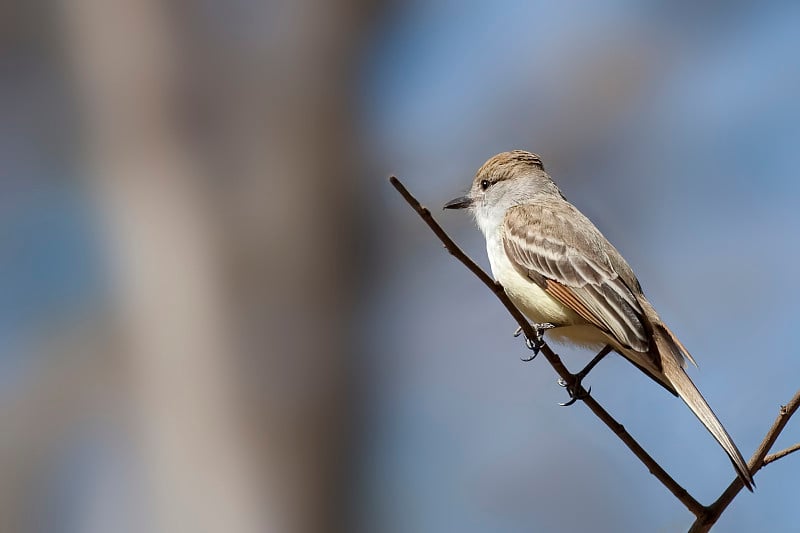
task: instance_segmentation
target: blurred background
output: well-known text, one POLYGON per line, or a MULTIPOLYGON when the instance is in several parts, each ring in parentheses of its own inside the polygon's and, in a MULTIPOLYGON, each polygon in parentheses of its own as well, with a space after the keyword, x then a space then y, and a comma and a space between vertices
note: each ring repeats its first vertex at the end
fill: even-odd
MULTIPOLYGON (((800 385, 797 349, 800 115, 800 4, 793 2, 635 2, 411 1, 176 2, 75 0, 68 2, 5 2, 0 9, 0 526, 2 532, 437 532, 684 531, 692 517, 584 407, 558 408, 565 395, 546 361, 520 362, 526 351, 508 314, 477 280, 449 256, 385 179, 396 173, 480 264, 487 266, 482 237, 467 216, 437 209, 466 190, 476 169, 494 153, 520 147, 537 152, 567 197, 594 221, 630 262, 655 306, 701 364, 691 374, 748 458, 779 410, 800 385)), ((706 504, 734 477, 730 462, 684 406, 618 357, 604 361, 587 380, 595 395, 679 482, 706 504)), ((719 532, 795 530, 800 456, 790 456, 758 473, 758 491, 738 497, 719 523, 719 532)), ((568 366, 578 370, 592 354, 559 347, 568 366)), ((790 423, 776 448, 800 441, 799 418, 790 423)))

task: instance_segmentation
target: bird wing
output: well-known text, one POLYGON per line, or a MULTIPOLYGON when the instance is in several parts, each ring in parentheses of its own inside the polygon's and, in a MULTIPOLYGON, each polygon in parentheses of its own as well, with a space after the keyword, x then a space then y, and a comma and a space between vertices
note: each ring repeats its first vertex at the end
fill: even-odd
MULTIPOLYGON (((591 222, 569 203, 561 202, 556 205, 526 204, 513 207, 507 211, 504 221, 502 235, 504 247, 508 258, 519 272, 541 287, 546 293, 616 340, 621 346, 643 354, 649 351, 650 338, 645 323, 644 312, 632 290, 615 269, 608 253, 609 248, 619 255, 591 222)), ((615 262, 623 261, 620 255, 615 262)), ((656 367, 661 366, 654 360, 656 367)))

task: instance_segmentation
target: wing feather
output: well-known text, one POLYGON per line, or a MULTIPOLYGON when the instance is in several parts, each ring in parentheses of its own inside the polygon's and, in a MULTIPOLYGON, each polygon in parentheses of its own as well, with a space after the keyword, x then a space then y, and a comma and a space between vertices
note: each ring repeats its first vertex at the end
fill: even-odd
POLYGON ((604 247, 607 241, 591 223, 568 203, 561 207, 526 204, 509 209, 504 220, 503 242, 507 255, 518 271, 539 285, 551 296, 570 308, 587 321, 612 336, 623 346, 639 352, 648 352, 650 337, 645 326, 644 312, 631 288, 615 269, 604 247))

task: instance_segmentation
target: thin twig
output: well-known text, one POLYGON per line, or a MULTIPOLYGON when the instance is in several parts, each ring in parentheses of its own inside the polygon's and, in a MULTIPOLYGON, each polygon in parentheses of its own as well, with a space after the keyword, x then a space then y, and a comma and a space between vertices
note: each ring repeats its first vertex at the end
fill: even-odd
POLYGON ((800 443, 797 443, 780 451, 772 454, 767 455, 764 459, 762 465, 765 466, 786 456, 799 450, 800 450, 800 443))
MULTIPOLYGON (((583 402, 632 452, 663 485, 696 516, 703 516, 707 509, 693 497, 664 470, 612 416, 577 383, 575 376, 565 366, 557 354, 552 351, 546 343, 540 351, 559 375, 571 387, 578 386, 574 393, 578 395, 584 395, 583 402)), ((530 323, 511 301, 505 293, 502 286, 496 282, 462 251, 434 219, 429 210, 417 201, 397 178, 393 176, 388 179, 407 202, 420 216, 443 244, 447 251, 463 264, 485 284, 503 304, 522 329, 527 338, 535 339, 536 333, 530 323)))
MULTIPOLYGON (((781 406, 779 414, 751 459, 748 464, 752 476, 765 465, 789 454, 797 449, 797 445, 788 448, 771 456, 766 456, 790 419, 800 406, 800 390, 798 390, 787 405, 781 406)), ((699 516, 689 530, 689 533, 704 533, 709 531, 743 487, 741 479, 737 477, 730 484, 720 497, 699 516)))

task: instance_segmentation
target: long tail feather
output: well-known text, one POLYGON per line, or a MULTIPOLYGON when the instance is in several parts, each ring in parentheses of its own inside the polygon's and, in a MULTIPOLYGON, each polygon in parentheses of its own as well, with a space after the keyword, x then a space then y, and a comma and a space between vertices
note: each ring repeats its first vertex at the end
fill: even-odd
POLYGON ((691 359, 680 344, 673 341, 674 336, 665 326, 658 324, 654 329, 654 339, 661 358, 663 373, 686 404, 703 424, 726 452, 739 476, 748 490, 752 491, 755 485, 747 465, 740 452, 723 426, 699 391, 684 370, 683 365, 685 355, 691 359))

